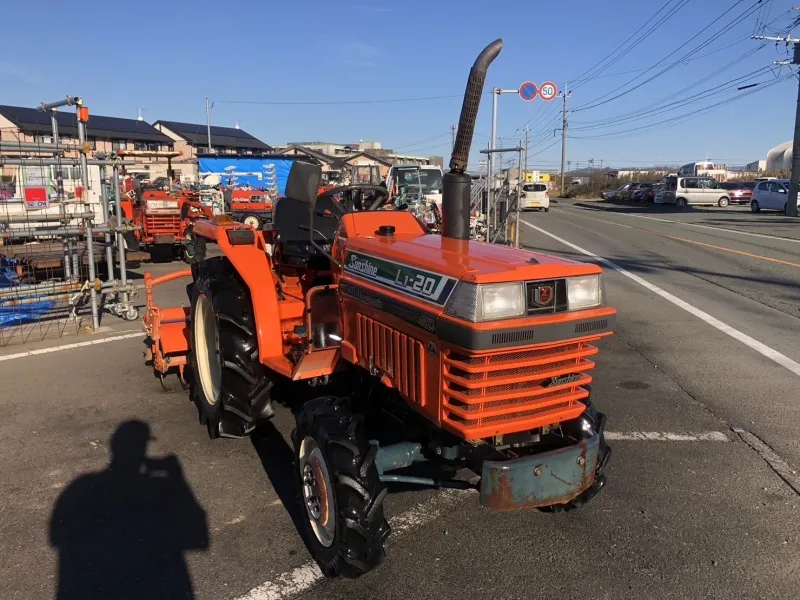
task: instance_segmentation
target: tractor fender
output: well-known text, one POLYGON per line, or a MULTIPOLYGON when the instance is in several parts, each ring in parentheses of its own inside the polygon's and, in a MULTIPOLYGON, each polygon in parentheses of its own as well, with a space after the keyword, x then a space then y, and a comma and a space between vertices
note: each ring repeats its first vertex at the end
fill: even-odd
MULTIPOLYGON (((263 364, 266 358, 283 357, 283 344, 278 299, 269 258, 265 250, 263 239, 260 235, 256 235, 254 243, 234 245, 230 243, 225 227, 216 226, 216 235, 211 239, 216 239, 217 244, 249 289, 253 307, 259 351, 259 359, 263 364)), ((194 233, 198 236, 198 229, 210 223, 203 221, 199 221, 195 224, 194 233)), ((209 237, 204 230, 202 236, 209 237)))

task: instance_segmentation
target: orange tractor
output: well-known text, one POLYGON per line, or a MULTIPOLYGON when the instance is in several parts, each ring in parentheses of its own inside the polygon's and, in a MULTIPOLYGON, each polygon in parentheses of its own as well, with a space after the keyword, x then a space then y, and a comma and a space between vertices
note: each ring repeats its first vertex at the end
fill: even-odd
POLYGON ((143 247, 152 254, 167 254, 184 258, 187 262, 191 262, 194 245, 194 239, 192 231, 194 222, 200 218, 209 219, 213 218, 213 210, 201 203, 197 195, 190 192, 170 192, 158 190, 147 190, 142 192, 139 198, 133 191, 121 195, 121 204, 122 216, 132 224, 142 228, 126 234, 126 242, 129 248, 135 250, 143 247))
POLYGON ((444 176, 442 235, 434 235, 411 212, 390 209, 388 189, 375 185, 350 185, 317 195, 320 167, 296 161, 288 178, 285 196, 276 202, 273 225, 257 230, 222 217, 195 223, 198 248, 191 268, 190 307, 160 312, 148 297, 147 331, 158 325, 157 354, 186 370, 191 397, 211 438, 245 436, 274 414, 273 402, 287 402, 295 411, 295 472, 307 546, 326 576, 358 576, 379 564, 390 529, 382 507, 392 484, 478 488, 481 505, 502 510, 534 507, 563 511, 586 503, 603 488, 610 449, 604 441, 605 416, 594 407, 589 395, 597 341, 612 333, 616 311, 606 305, 601 267, 470 240, 470 178, 465 171, 487 69, 503 45, 499 39, 480 53, 470 73, 449 172, 444 176), (480 475, 478 483, 454 476, 463 467, 480 475), (216 243, 222 255, 205 259, 205 244, 216 243))

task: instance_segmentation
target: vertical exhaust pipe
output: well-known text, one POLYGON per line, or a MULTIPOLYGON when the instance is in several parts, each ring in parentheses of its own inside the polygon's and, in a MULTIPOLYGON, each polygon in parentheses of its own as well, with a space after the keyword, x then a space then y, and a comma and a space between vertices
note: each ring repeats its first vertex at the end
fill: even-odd
POLYGON ((502 39, 497 39, 483 49, 472 66, 466 88, 454 148, 449 165, 451 170, 443 176, 442 218, 442 237, 467 241, 470 236, 470 202, 471 178, 465 173, 479 107, 489 66, 499 54, 502 48, 502 39))

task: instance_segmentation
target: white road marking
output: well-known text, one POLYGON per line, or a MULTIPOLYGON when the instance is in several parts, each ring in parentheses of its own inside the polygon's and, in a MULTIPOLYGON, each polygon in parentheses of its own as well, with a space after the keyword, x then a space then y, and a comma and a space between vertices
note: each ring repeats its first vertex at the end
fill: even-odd
MULTIPOLYGON (((748 236, 757 237, 796 243, 800 243, 800 239, 748 232, 712 226, 660 218, 641 215, 630 214, 623 212, 609 211, 626 217, 644 219, 699 228, 725 232, 748 236)), ((588 209, 592 211, 597 209, 588 209)))
POLYGON ((693 434, 670 432, 644 432, 640 431, 622 432, 609 431, 605 433, 606 440, 621 441, 646 441, 669 442, 729 442, 730 438, 722 432, 714 431, 693 434))
MULTIPOLYGON (((309 561, 264 583, 239 596, 236 600, 282 600, 296 595, 306 591, 318 584, 324 577, 317 565, 314 561, 309 561)), ((392 534, 389 539, 393 541, 415 528, 423 526, 435 520, 465 497, 476 492, 473 490, 466 490, 446 489, 402 514, 390 519, 392 534)))
POLYGON ((102 344, 110 342, 139 337, 144 338, 144 332, 140 331, 138 332, 113 336, 69 344, 10 354, 0 356, 0 362, 41 355, 84 347, 102 344))
POLYGON ((526 222, 521 222, 527 226, 571 248, 604 264, 700 319, 715 328, 740 342, 790 371, 800 377, 800 364, 774 349, 723 322, 707 313, 637 275, 630 272, 613 262, 578 246, 543 229, 526 222))

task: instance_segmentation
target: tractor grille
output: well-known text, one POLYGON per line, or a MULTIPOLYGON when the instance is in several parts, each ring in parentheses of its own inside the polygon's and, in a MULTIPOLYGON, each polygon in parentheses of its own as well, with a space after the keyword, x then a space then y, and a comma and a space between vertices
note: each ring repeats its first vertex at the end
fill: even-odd
POLYGON ((181 228, 181 220, 179 214, 146 214, 144 217, 144 224, 146 233, 153 236, 160 235, 171 235, 179 237, 181 228))
POLYGON ((467 439, 477 439, 532 429, 578 417, 585 408, 581 400, 588 397, 589 391, 584 387, 593 380, 587 373, 596 364, 587 358, 597 353, 597 348, 590 343, 599 340, 600 336, 576 342, 564 342, 526 350, 503 351, 477 356, 468 356, 452 352, 444 356, 443 400, 442 421, 467 439))
POLYGON ((398 391, 411 402, 421 406, 425 406, 425 396, 423 392, 423 384, 425 380, 424 349, 423 344, 417 340, 371 319, 359 313, 358 318, 358 355, 367 358, 373 367, 387 373, 398 391))

